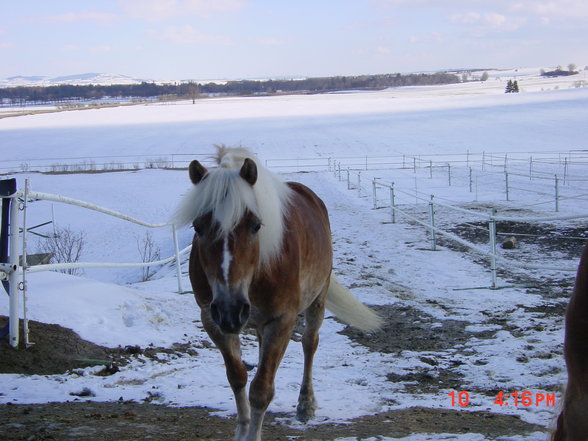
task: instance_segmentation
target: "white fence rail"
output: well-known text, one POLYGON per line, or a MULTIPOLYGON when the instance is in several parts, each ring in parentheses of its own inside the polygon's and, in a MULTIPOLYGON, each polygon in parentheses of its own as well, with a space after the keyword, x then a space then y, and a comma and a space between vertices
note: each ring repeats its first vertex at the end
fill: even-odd
POLYGON ((19 346, 19 326, 20 316, 19 291, 22 291, 23 303, 24 338, 25 345, 29 345, 28 336, 28 320, 26 314, 27 289, 26 274, 38 272, 80 268, 123 268, 156 266, 175 261, 178 287, 178 292, 183 292, 181 276, 181 256, 187 253, 192 246, 179 250, 176 226, 170 223, 149 223, 109 209, 87 202, 58 195, 33 191, 29 190, 28 180, 26 180, 24 189, 9 196, 13 201, 10 212, 10 262, 0 265, 0 279, 9 281, 9 341, 12 347, 19 346), (124 263, 118 262, 81 262, 61 263, 31 266, 27 265, 27 229, 26 220, 27 204, 29 200, 43 200, 72 205, 95 211, 110 216, 148 228, 171 228, 171 233, 174 246, 174 255, 157 261, 124 263), (19 211, 22 211, 22 224, 20 220, 19 211), (22 252, 22 261, 18 258, 22 252))

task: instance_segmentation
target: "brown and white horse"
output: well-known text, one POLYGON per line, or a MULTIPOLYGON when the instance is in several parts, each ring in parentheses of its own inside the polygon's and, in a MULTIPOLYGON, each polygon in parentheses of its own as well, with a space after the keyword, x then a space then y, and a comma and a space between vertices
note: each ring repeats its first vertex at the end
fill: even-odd
POLYGON ((260 440, 264 415, 274 395, 274 381, 276 373, 293 331, 297 315, 303 312, 305 321, 302 343, 304 355, 304 369, 297 409, 297 418, 302 421, 312 418, 316 407, 312 383, 312 364, 318 341, 318 331, 323 321, 325 306, 346 323, 365 331, 374 331, 381 326, 381 318, 362 304, 337 282, 331 273, 333 256, 330 227, 326 207, 314 192, 300 183, 286 183, 257 163, 252 153, 244 149, 219 147, 216 159, 218 166, 208 170, 195 160, 189 165, 189 176, 194 185, 184 197, 175 215, 176 224, 193 224, 195 231, 189 269, 193 290, 201 312, 202 323, 224 358, 227 377, 234 393, 238 415, 235 440, 260 440), (246 324, 256 328, 259 344, 259 363, 247 396, 247 370, 241 358, 239 334, 246 324))
POLYGON ((579 265, 576 278, 574 291, 567 307, 566 316, 564 347, 564 354, 568 376, 568 380, 564 398, 563 409, 558 418, 556 429, 552 436, 552 441, 588 441, 588 243, 584 249, 579 265))

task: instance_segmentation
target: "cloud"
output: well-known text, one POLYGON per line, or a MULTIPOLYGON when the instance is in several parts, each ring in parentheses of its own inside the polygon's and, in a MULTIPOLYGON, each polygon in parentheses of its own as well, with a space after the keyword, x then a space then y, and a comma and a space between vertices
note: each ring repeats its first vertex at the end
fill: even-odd
POLYGON ((526 23, 526 18, 520 17, 508 17, 502 14, 494 12, 480 13, 474 12, 454 14, 449 17, 449 19, 452 23, 462 25, 473 27, 477 32, 490 31, 508 32, 518 29, 526 23))
POLYGON ((191 25, 183 25, 181 26, 171 26, 167 27, 162 30, 151 30, 150 34, 157 39, 181 45, 200 44, 207 44, 228 45, 232 44, 232 40, 229 37, 208 35, 202 33, 191 25))
POLYGON ((149 21, 163 21, 171 18, 191 16, 209 17, 215 14, 236 10, 240 9, 245 3, 245 0, 144 0, 119 0, 120 7, 129 15, 134 18, 145 19, 149 21))
POLYGON ((47 23, 67 23, 90 22, 105 26, 110 25, 120 17, 116 14, 111 13, 89 12, 83 12, 79 13, 75 12, 68 13, 52 16, 41 18, 40 21, 47 23))

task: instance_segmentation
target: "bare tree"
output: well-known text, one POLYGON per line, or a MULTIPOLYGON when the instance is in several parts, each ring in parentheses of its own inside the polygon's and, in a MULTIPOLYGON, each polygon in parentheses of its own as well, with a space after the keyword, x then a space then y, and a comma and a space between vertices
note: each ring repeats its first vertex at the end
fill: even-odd
MULTIPOLYGON (((60 227, 56 226, 54 230, 54 234, 50 236, 45 240, 39 243, 39 252, 53 255, 53 261, 57 263, 73 263, 78 262, 80 258, 85 245, 85 233, 81 231, 77 233, 68 227, 60 227)), ((79 268, 60 269, 60 271, 67 274, 76 275, 82 273, 79 268)))
MULTIPOLYGON (((154 241, 151 233, 147 231, 141 242, 137 238, 137 247, 139 252, 141 256, 142 262, 147 263, 156 261, 160 260, 160 249, 154 241)), ((155 273, 151 266, 142 267, 142 276, 141 281, 147 281, 151 279, 155 273)))
POLYGON ((197 98, 198 100, 200 93, 200 88, 198 84, 196 83, 190 82, 189 86, 188 87, 188 96, 192 99, 192 103, 195 104, 197 98))

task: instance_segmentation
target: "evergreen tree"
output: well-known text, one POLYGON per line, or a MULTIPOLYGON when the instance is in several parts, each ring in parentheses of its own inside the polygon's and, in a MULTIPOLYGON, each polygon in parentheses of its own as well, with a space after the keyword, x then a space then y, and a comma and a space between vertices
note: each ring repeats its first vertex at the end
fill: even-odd
POLYGON ((512 85, 512 92, 515 93, 519 93, 519 89, 518 82, 515 80, 512 85))
POLYGON ((513 84, 512 80, 509 79, 507 83, 506 90, 505 88, 505 93, 512 93, 513 91, 513 84))

